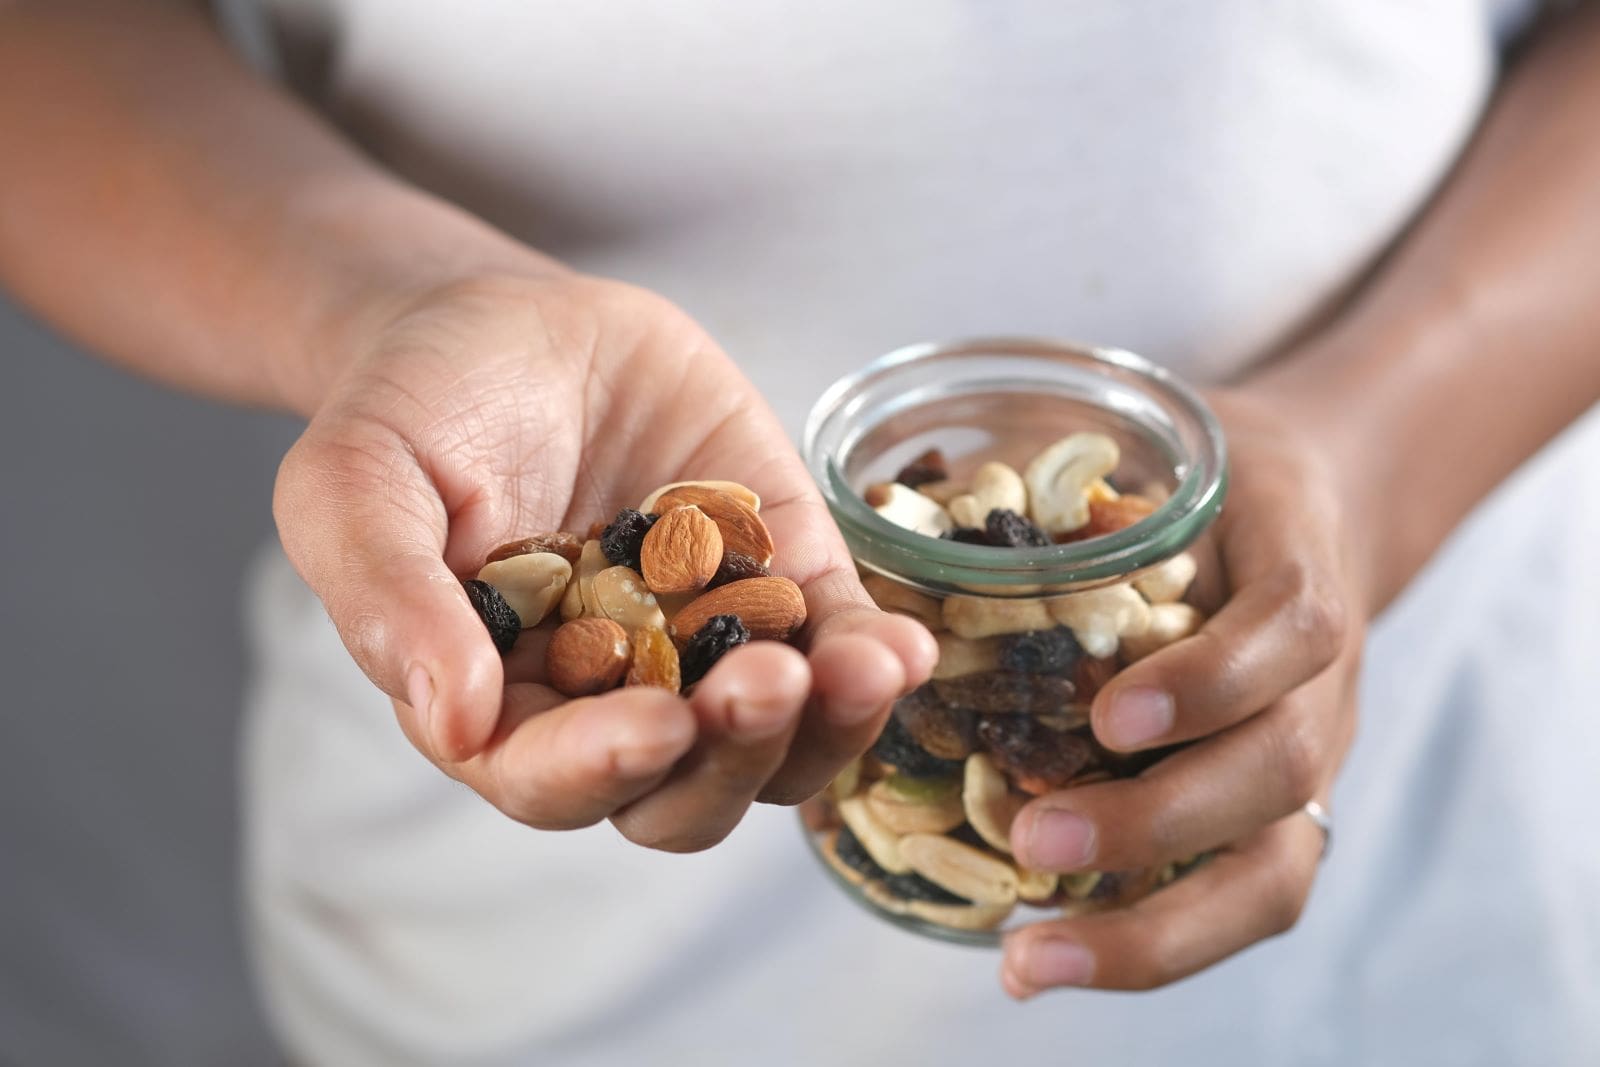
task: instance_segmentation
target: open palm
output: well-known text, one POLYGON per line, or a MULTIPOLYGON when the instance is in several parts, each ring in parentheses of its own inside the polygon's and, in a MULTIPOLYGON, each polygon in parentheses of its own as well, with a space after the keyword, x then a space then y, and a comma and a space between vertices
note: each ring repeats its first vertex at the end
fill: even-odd
POLYGON ((356 662, 395 702, 401 726, 419 751, 515 819, 543 828, 573 828, 609 818, 633 841, 674 851, 706 847, 725 837, 755 798, 792 803, 814 792, 873 739, 893 699, 927 677, 936 652, 918 625, 873 609, 808 474, 765 403, 705 333, 671 304, 637 288, 566 274, 548 279, 479 279, 431 292, 356 339, 349 363, 280 469, 274 511, 288 556, 326 606, 356 662), (736 479, 758 492, 777 548, 774 570, 798 582, 810 615, 798 650, 766 641, 727 655, 687 699, 642 686, 569 702, 542 684, 542 634, 529 631, 503 663, 459 585, 498 543, 542 531, 584 529, 666 482, 697 478, 736 479))

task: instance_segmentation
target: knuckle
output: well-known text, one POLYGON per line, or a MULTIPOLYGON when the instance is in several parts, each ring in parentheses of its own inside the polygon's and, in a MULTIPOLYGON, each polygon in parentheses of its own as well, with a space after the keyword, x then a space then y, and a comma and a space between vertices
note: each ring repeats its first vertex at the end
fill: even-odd
POLYGON ((1279 868, 1272 881, 1266 911, 1269 922, 1267 936, 1279 936, 1292 930, 1300 921, 1309 893, 1309 886, 1289 866, 1279 868))
POLYGON ((1285 715, 1275 735, 1269 756, 1273 762, 1286 808, 1298 808, 1313 799, 1320 782, 1322 770, 1321 747, 1317 732, 1305 717, 1285 715))
POLYGON ((1342 649, 1349 631, 1349 613, 1345 601, 1328 573, 1303 561, 1298 561, 1287 566, 1282 581, 1290 606, 1290 614, 1296 633, 1312 651, 1314 659, 1323 667, 1332 662, 1342 649))

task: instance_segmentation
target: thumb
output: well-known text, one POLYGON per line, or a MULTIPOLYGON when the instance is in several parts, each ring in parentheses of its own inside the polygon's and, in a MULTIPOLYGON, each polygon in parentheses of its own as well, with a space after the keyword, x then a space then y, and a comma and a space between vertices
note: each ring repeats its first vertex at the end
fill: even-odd
POLYGON ((280 467, 274 493, 274 517, 287 555, 308 586, 318 595, 352 657, 371 680, 388 695, 411 706, 417 719, 412 736, 424 738, 435 761, 461 761, 479 753, 492 735, 499 714, 503 684, 502 661, 457 578, 443 563, 449 525, 443 502, 410 446, 395 432, 356 418, 317 418, 287 454, 280 467))

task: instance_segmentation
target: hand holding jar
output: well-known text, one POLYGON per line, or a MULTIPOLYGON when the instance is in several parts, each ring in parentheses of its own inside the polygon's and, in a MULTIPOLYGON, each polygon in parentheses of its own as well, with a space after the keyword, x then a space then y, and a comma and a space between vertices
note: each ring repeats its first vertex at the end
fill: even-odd
POLYGON ((889 919, 945 939, 1006 943, 1003 984, 1018 997, 1055 984, 1147 989, 1193 972, 1292 923, 1307 893, 1324 837, 1300 809, 1324 792, 1351 733, 1347 688, 1355 673, 1342 621, 1337 514, 1312 462, 1287 431, 1239 398, 1217 397, 1231 452, 1232 487, 1218 423, 1193 394, 1135 356, 1025 342, 980 342, 897 353, 837 387, 818 404, 807 439, 807 454, 880 606, 916 617, 936 631, 942 654, 932 682, 902 701, 875 749, 807 813, 820 851, 852 893, 889 919), (954 476, 913 467, 902 484, 883 484, 893 470, 933 444, 949 452, 954 476))

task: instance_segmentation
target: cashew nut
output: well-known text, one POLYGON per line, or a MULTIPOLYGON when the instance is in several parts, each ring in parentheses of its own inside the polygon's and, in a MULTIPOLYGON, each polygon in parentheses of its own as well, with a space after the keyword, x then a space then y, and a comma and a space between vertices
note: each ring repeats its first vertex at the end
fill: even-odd
POLYGON ((939 650, 939 657, 934 667, 932 677, 937 680, 997 669, 999 665, 1000 648, 998 637, 978 638, 966 638, 947 632, 942 632, 935 635, 939 650))
POLYGON ((840 817, 876 863, 890 873, 906 873, 912 869, 900 852, 898 836, 881 823, 868 807, 864 796, 858 794, 840 802, 838 806, 840 817))
POLYGON ((1152 604, 1166 603, 1181 600, 1197 575, 1198 565, 1192 554, 1185 552, 1174 556, 1134 579, 1133 586, 1152 604))
POLYGON ((905 615, 915 619, 931 630, 940 630, 945 627, 940 603, 937 599, 919 592, 883 575, 869 574, 862 578, 863 586, 876 605, 883 611, 905 615))
POLYGON ((1120 458, 1120 451, 1115 441, 1106 435, 1097 433, 1075 433, 1047 447, 1032 460, 1023 475, 1031 508, 1031 518, 1048 533, 1070 532, 1086 524, 1089 519, 1088 486, 1116 468, 1120 458))
POLYGON ((1015 908, 1013 904, 941 904, 923 900, 910 900, 905 905, 905 913, 933 924, 954 929, 981 931, 993 930, 1002 924, 1015 908))
POLYGON ((865 495, 867 502, 883 517, 894 524, 913 531, 935 537, 953 529, 953 523, 947 510, 929 497, 900 483, 889 483, 871 487, 865 495))
POLYGON ((1149 624, 1150 606, 1128 584, 1122 583, 1054 598, 1048 602, 1049 612, 1055 621, 1072 629, 1080 644, 1088 654, 1097 658, 1112 655, 1117 651, 1119 639, 1143 633, 1149 624))
POLYGON ((1027 489, 1021 476, 1008 465, 998 462, 987 462, 978 468, 973 477, 970 492, 950 500, 947 506, 951 517, 958 526, 983 529, 990 512, 995 509, 1007 509, 1022 515, 1026 513, 1027 489))
POLYGON ((1205 618, 1191 605, 1180 602, 1154 604, 1151 608, 1148 628, 1141 634, 1124 638, 1120 650, 1129 662, 1140 659, 1199 630, 1205 618))
POLYGON ((495 587, 518 616, 524 629, 536 627, 562 599, 572 574, 572 567, 561 555, 548 552, 537 552, 512 557, 485 565, 478 573, 477 578, 495 587))
POLYGON ((967 758, 964 767, 962 802, 967 821, 986 843, 1002 852, 1010 854, 1009 829, 1017 814, 1028 798, 1015 796, 1011 791, 1006 778, 989 757, 982 753, 974 753, 967 758))
POLYGON ((1054 625, 1051 613, 1043 600, 1032 598, 1011 599, 953 595, 944 600, 943 616, 946 627, 956 635, 967 638, 982 638, 1000 634, 1049 629, 1054 625))
POLYGON ((966 483, 953 479, 948 478, 932 482, 925 483, 916 487, 917 491, 934 500, 947 508, 951 500, 967 492, 966 483))
POLYGON ((986 904, 1009 904, 1016 901, 1018 894, 1018 876, 1015 868, 1000 858, 941 834, 915 833, 899 839, 899 852, 912 870, 945 889, 975 903, 986 904))

